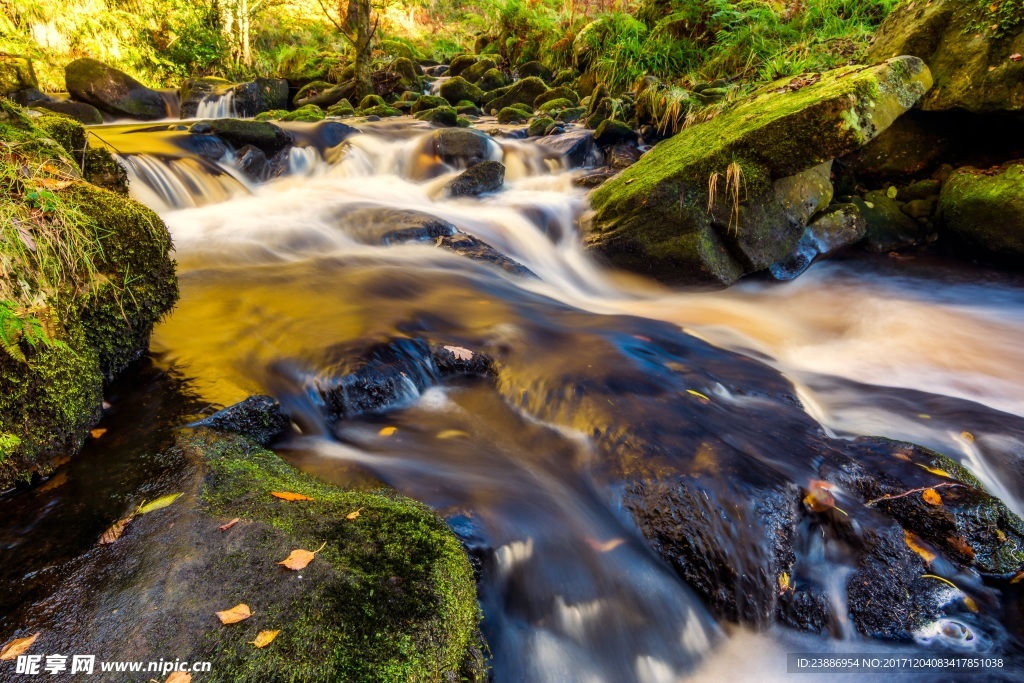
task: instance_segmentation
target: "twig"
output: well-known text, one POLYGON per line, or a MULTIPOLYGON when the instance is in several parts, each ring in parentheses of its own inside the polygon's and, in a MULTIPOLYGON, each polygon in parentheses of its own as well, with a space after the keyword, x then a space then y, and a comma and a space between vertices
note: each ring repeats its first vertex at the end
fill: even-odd
POLYGON ((866 507, 871 507, 880 502, 901 498, 916 493, 921 493, 929 489, 935 489, 947 487, 954 487, 965 486, 964 484, 953 482, 942 483, 932 486, 928 486, 912 489, 896 495, 885 495, 879 498, 864 503, 866 507))

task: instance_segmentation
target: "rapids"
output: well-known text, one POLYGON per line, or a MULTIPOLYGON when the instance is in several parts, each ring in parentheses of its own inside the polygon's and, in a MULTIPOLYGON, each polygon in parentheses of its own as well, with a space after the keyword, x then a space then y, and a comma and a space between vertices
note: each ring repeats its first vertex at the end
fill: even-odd
MULTIPOLYGON (((829 629, 833 640, 814 639, 775 627, 755 633, 718 624, 698 598, 645 543, 621 505, 623 493, 602 441, 593 436, 579 396, 607 380, 612 413, 668 451, 685 443, 651 424, 684 424, 692 414, 645 398, 653 385, 696 391, 732 412, 701 425, 711 436, 798 480, 807 474, 776 444, 759 451, 763 430, 737 416, 772 414, 756 397, 736 394, 720 371, 666 378, 661 362, 732 367, 735 357, 753 358, 791 381, 807 415, 835 438, 880 434, 938 449, 964 464, 1013 510, 1024 515, 1024 393, 1024 281, 1013 276, 970 269, 924 257, 908 260, 862 256, 818 264, 791 284, 750 281, 718 293, 683 293, 601 267, 582 250, 579 226, 587 211, 586 193, 571 184, 576 172, 531 142, 495 137, 489 153, 507 167, 504 190, 482 198, 445 198, 444 186, 459 172, 423 155, 421 141, 432 129, 404 120, 361 125, 362 133, 329 147, 311 124, 285 124, 298 138, 285 176, 260 185, 245 178, 230 155, 213 162, 180 144, 188 132, 163 124, 95 128, 128 167, 133 195, 159 212, 174 236, 182 296, 176 311, 155 331, 151 349, 158 365, 181 375, 203 404, 222 407, 257 392, 280 397, 302 432, 279 450, 293 465, 343 485, 379 479, 435 507, 482 560, 481 598, 497 682, 663 683, 685 680, 772 680, 768 669, 783 672, 786 651, 915 652, 927 645, 888 645, 860 640, 841 616, 829 629), (311 389, 349 367, 350 357, 375 344, 418 335, 473 349, 505 347, 509 378, 492 385, 470 381, 408 391, 404 401, 385 413, 357 415, 329 424, 311 389), (354 210, 396 209, 419 211, 449 222, 528 268, 538 277, 517 277, 424 243, 380 245, 350 218, 354 210)), ((831 601, 843 607, 842 580, 851 569, 825 547, 814 556, 831 601)), ((1001 638, 998 626, 980 624, 978 644, 1001 638)), ((764 538, 739 538, 737 547, 756 553, 764 538)), ((736 370, 746 383, 762 381, 760 371, 736 370)))

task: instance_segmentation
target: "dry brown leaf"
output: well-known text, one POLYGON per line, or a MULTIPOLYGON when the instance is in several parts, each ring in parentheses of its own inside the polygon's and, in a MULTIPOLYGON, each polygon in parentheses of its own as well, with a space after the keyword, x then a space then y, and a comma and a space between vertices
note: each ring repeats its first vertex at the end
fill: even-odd
POLYGON ((975 555, 973 548, 964 537, 951 537, 953 536, 947 538, 947 542, 955 549, 962 554, 973 560, 975 555))
POLYGON ((905 541, 908 547, 924 559, 926 563, 930 563, 936 559, 937 555, 925 547, 922 540, 913 532, 905 530, 905 541))
POLYGON ((360 515, 362 508, 360 508, 346 515, 346 520, 353 520, 357 519, 360 515))
POLYGON ((596 539, 588 538, 587 541, 588 545, 596 551, 604 553, 609 552, 623 544, 626 543, 626 539, 621 537, 617 537, 606 541, 600 541, 596 539))
POLYGON ((1024 580, 1024 571, 1021 571, 1011 579, 1010 584, 1015 584, 1019 583, 1024 580))
POLYGON ((397 432, 397 427, 391 426, 382 428, 379 432, 379 435, 387 437, 392 435, 397 432))
POLYGON ((228 610, 217 612, 216 615, 225 626, 243 621, 251 617, 252 613, 248 605, 242 603, 228 610))
POLYGON ((453 346, 444 346, 444 348, 453 354, 457 360, 463 360, 467 361, 472 360, 474 356, 474 352, 463 347, 453 346))
POLYGON ((28 651, 39 636, 40 632, 31 636, 14 640, 7 644, 0 651, 0 660, 13 660, 28 651))
POLYGON ((264 630, 259 632, 255 640, 251 643, 257 648, 263 648, 272 643, 276 638, 280 632, 280 630, 264 630))
POLYGON ((176 671, 171 673, 164 683, 191 683, 192 679, 192 674, 182 671, 176 671))
POLYGON ((228 530, 241 521, 239 518, 235 518, 227 523, 218 527, 220 531, 224 532, 228 530))
POLYGON ((39 488, 39 492, 46 492, 54 490, 64 485, 68 482, 68 476, 66 472, 62 470, 49 479, 48 481, 39 488))
POLYGON ((73 181, 67 180, 61 180, 37 177, 34 181, 35 184, 50 190, 61 190, 71 185, 73 181))
POLYGON ((310 501, 314 499, 301 494, 290 492, 271 492, 271 495, 277 498, 288 501, 310 501))
POLYGON ((132 515, 118 521, 104 532, 99 539, 98 544, 103 545, 111 544, 119 540, 123 535, 127 527, 134 519, 136 515, 132 515))
POLYGON ((934 488, 929 488, 922 491, 922 499, 928 504, 934 506, 941 506, 943 502, 940 494, 934 488))
POLYGON ((1015 53, 1011 55, 1010 55, 1009 59, 1013 62, 1019 62, 1023 59, 1021 53, 1015 53))
POLYGON ((104 428, 91 429, 90 434, 92 438, 97 439, 101 438, 108 430, 104 428))

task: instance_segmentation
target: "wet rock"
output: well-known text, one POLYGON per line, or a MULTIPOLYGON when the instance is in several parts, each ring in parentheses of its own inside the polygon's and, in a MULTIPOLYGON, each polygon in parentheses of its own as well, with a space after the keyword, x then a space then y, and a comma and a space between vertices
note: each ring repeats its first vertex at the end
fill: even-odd
POLYGON ((181 100, 180 115, 182 119, 188 119, 196 117, 199 106, 205 99, 226 94, 231 88, 233 83, 225 79, 214 77, 206 77, 187 80, 179 90, 179 96, 181 100))
POLYGON ((252 145, 262 150, 269 158, 292 143, 293 139, 291 135, 279 127, 271 123, 233 119, 216 119, 209 122, 212 133, 225 141, 237 150, 247 145, 252 145))
POLYGON ((938 197, 943 182, 937 179, 930 178, 928 179, 920 180, 898 189, 896 199, 903 202, 908 202, 921 199, 930 199, 938 197))
POLYGON ((855 204, 843 203, 830 206, 827 210, 814 219, 807 229, 807 233, 811 236, 819 254, 826 257, 831 256, 861 241, 867 235, 867 223, 855 204))
POLYGON ((909 178, 930 168, 947 152, 951 144, 950 131, 933 116, 912 109, 868 144, 844 158, 843 163, 857 178, 867 182, 879 181, 884 182, 909 178))
POLYGON ((447 73, 448 76, 458 76, 465 70, 477 63, 478 59, 475 55, 459 55, 451 59, 447 73))
POLYGON ((446 98, 429 95, 423 95, 415 100, 410 111, 414 114, 434 108, 444 106, 451 106, 446 98))
POLYGON ((500 190, 504 182, 505 167, 497 161, 483 161, 472 166, 462 173, 447 186, 447 192, 451 197, 475 196, 500 190))
POLYGON ((268 396, 252 396, 242 401, 190 425, 197 428, 202 427, 218 431, 228 432, 247 437, 262 446, 267 446, 285 435, 290 430, 290 420, 277 400, 268 396))
POLYGON ((267 178, 269 171, 269 162, 264 152, 260 149, 251 145, 246 145, 237 152, 237 165, 239 169, 246 177, 255 182, 260 182, 267 178))
POLYGON ((454 108, 447 106, 439 106, 416 114, 415 118, 419 120, 428 122, 434 125, 452 127, 458 125, 458 113, 454 108))
POLYGON ((900 208, 903 213, 912 218, 928 218, 934 213, 935 207, 935 202, 927 199, 914 199, 903 204, 900 208))
POLYGON ((532 137, 536 137, 544 135, 550 126, 555 123, 554 119, 547 117, 539 117, 531 121, 528 127, 528 136, 532 137))
POLYGON ((554 75, 553 71, 548 67, 538 61, 531 61, 522 65, 518 68, 518 72, 521 78, 535 77, 546 82, 550 82, 554 75))
MULTIPOLYGON (((487 72, 497 67, 497 63, 490 58, 484 57, 474 64, 461 72, 459 76, 463 78, 469 83, 478 84, 487 72)), ((499 87, 507 84, 503 82, 493 87, 499 87)), ((490 90, 495 88, 485 88, 481 87, 484 91, 490 90)))
POLYGON ((616 175, 617 171, 610 169, 598 169, 593 171, 576 176, 572 182, 574 186, 589 189, 598 187, 616 175))
POLYGON ((31 103, 34 109, 43 109, 71 117, 85 125, 98 125, 103 123, 102 113, 95 107, 88 104, 66 100, 42 100, 31 103))
POLYGON ((853 197, 851 201, 866 220, 867 232, 864 244, 868 250, 878 252, 888 252, 917 244, 925 238, 925 233, 920 225, 901 211, 899 205, 882 190, 865 193, 863 199, 853 197))
POLYGON ((602 147, 624 142, 636 143, 637 139, 636 132, 629 126, 623 122, 612 119, 607 119, 598 125, 594 134, 596 143, 602 147))
POLYGON ((24 610, 17 623, 43 632, 38 644, 48 652, 89 651, 102 660, 157 660, 170 656, 215 663, 206 680, 222 682, 273 680, 283 669, 310 683, 342 680, 384 680, 397 670, 413 679, 485 681, 486 675, 468 665, 480 647, 477 627, 479 616, 472 568, 456 537, 430 509, 387 489, 369 493, 344 490, 308 477, 247 438, 200 429, 179 434, 160 457, 175 464, 173 473, 151 482, 122 511, 125 517, 147 497, 183 492, 171 506, 135 518, 117 543, 98 547, 62 566, 62 579, 49 596, 24 610), (325 549, 303 571, 290 572, 274 564, 298 548, 316 550, 326 541, 325 549), (251 618, 225 628, 213 613, 241 603, 251 607, 251 618), (280 631, 275 642, 254 657, 252 641, 260 630, 280 631), (310 499, 286 504, 271 495, 274 490, 301 493, 310 499), (345 523, 346 514, 360 510, 359 524, 345 523), (223 532, 217 529, 235 519, 240 520, 223 532))
POLYGON ((526 267, 501 253, 486 243, 470 235, 461 232, 454 235, 442 237, 437 246, 450 250, 457 254, 471 259, 498 266, 507 273, 518 276, 536 278, 535 274, 526 267))
POLYGON ((488 160, 491 154, 491 142, 489 137, 483 133, 472 129, 454 128, 435 130, 424 142, 423 153, 428 154, 446 165, 456 168, 467 168, 480 162, 488 160))
POLYGON ((596 212, 585 238, 589 249, 618 266, 678 284, 725 287, 746 273, 763 269, 790 253, 802 234, 804 226, 788 217, 774 195, 773 181, 804 171, 857 149, 887 128, 898 115, 909 109, 931 83, 927 70, 917 58, 902 58, 872 67, 840 68, 811 83, 796 78, 779 81, 707 123, 691 127, 660 143, 617 178, 597 189, 591 197, 596 212), (729 200, 728 179, 743 186, 739 201, 729 200), (862 89, 877 93, 877 98, 859 99, 849 95, 862 89), (714 202, 708 194, 712 178, 717 178, 714 202))
POLYGON ((1024 61, 1009 58, 1012 53, 1020 53, 1024 42, 1024 24, 1008 10, 1005 15, 999 15, 980 4, 973 11, 960 0, 936 0, 922 6, 907 4, 894 8, 879 28, 867 56, 873 62, 899 55, 913 55, 922 58, 931 70, 935 85, 922 99, 919 106, 923 110, 963 110, 975 112, 1024 110, 1024 61), (978 16, 987 12, 993 16, 978 16))
POLYGON ((144 120, 160 119, 168 115, 167 105, 163 97, 157 92, 146 87, 126 74, 92 58, 82 58, 72 62, 65 67, 66 87, 74 99, 90 104, 111 115, 144 120))
POLYGON ((295 100, 294 105, 299 108, 309 105, 314 105, 318 107, 329 107, 345 99, 352 101, 356 98, 357 89, 354 81, 347 81, 329 89, 320 91, 315 94, 311 94, 304 98, 295 100))
POLYGON ((541 138, 537 143, 553 153, 565 159, 569 168, 580 168, 595 164, 598 155, 600 154, 595 145, 593 132, 588 130, 574 130, 558 136, 541 138))
POLYGON ((568 86, 560 86, 551 89, 539 95, 534 101, 532 105, 535 110, 540 110, 546 104, 553 101, 563 100, 567 103, 563 106, 573 106, 580 101, 577 93, 568 86))
POLYGON ((607 153, 607 163, 612 169, 619 170, 625 169, 637 162, 641 158, 642 154, 638 148, 631 144, 619 143, 611 146, 607 153))
POLYGON ((1014 163, 987 172, 971 168, 961 169, 951 175, 942 188, 938 218, 942 233, 982 253, 1010 260, 1017 259, 1024 254, 1024 165, 1014 163))
POLYGON ((781 204, 791 222, 805 227, 812 216, 831 202, 833 195, 833 187, 831 181, 832 160, 797 174, 773 181, 773 187, 777 201, 781 204))
POLYGON ((366 244, 387 245, 414 242, 436 242, 439 238, 456 234, 458 230, 453 224, 426 213, 408 210, 368 207, 346 212, 338 218, 340 224, 350 237, 366 244))
POLYGON ((813 237, 806 230, 789 254, 770 266, 768 270, 772 278, 778 281, 788 281, 796 278, 808 269, 817 257, 819 253, 817 245, 813 237))

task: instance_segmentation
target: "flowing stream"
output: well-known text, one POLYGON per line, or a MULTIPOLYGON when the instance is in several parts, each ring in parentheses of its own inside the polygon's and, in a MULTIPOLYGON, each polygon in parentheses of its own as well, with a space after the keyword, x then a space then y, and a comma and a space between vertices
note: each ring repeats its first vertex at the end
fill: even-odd
MULTIPOLYGON (((702 443, 721 444, 720 467, 764 467, 799 482, 809 475, 769 426, 776 410, 752 391, 744 395, 733 388, 790 380, 803 406, 799 420, 818 422, 830 436, 880 435, 922 443, 960 461, 1020 515, 1024 490, 1024 281, 930 259, 855 258, 819 264, 784 286, 753 280, 719 293, 683 293, 601 267, 583 251, 578 227, 588 203, 564 163, 531 142, 494 137, 489 154, 507 166, 504 190, 481 198, 447 198, 443 187, 459 172, 424 153, 426 126, 405 119, 361 126, 362 133, 331 146, 312 124, 288 124, 299 140, 284 177, 257 185, 240 173, 231 154, 216 163, 175 144, 185 133, 165 124, 97 127, 129 168, 132 193, 161 214, 174 236, 182 296, 176 311, 156 329, 151 347, 158 365, 178 371, 205 404, 227 405, 258 392, 280 397, 302 432, 278 451, 302 469, 343 485, 379 479, 436 508, 482 560, 481 597, 497 681, 660 682, 783 678, 786 651, 896 651, 896 646, 865 644, 839 616, 828 640, 772 629, 756 633, 723 626, 646 544, 622 506, 622 473, 639 466, 610 443, 609 433, 627 446, 634 433, 670 458, 695 446, 688 436, 699 425, 702 443), (469 381, 410 387, 404 400, 389 410, 328 421, 314 389, 351 370, 353 360, 374 346, 417 337, 475 350, 503 349, 499 382, 469 381), (394 209, 417 211, 449 222, 529 269, 537 277, 519 276, 438 248, 434 241, 391 244, 379 237, 394 209), (696 396, 722 407, 712 417, 696 412, 696 396)), ((810 571, 841 608, 847 565, 827 547, 809 555, 822 565, 810 571)), ((739 530, 735 548, 754 555, 767 541, 739 530)), ((998 625, 978 622, 978 648, 1001 637, 998 625)), ((742 497, 742 488, 731 483, 718 491, 742 497)), ((414 359, 417 349, 391 346, 414 359)))

